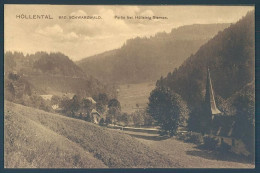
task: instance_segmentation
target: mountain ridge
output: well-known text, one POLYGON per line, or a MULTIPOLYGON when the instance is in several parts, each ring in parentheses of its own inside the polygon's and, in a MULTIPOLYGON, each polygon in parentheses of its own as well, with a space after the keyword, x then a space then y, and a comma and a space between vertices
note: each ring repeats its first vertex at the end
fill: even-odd
POLYGON ((229 26, 229 24, 194 24, 196 25, 183 26, 173 30, 169 33, 161 32, 149 38, 145 37, 144 38, 136 37, 136 38, 127 40, 125 44, 121 48, 112 50, 80 60, 74 63, 80 66, 82 70, 100 80, 110 83, 136 83, 150 81, 155 81, 161 76, 163 76, 173 69, 177 67, 188 57, 199 49, 199 47, 208 41, 212 37, 220 31, 229 26), (185 37, 185 33, 190 33, 190 35, 185 37), (193 37, 189 36, 193 34, 193 37), (179 31, 183 29, 184 31, 179 31))
POLYGON ((215 94, 220 96, 225 99, 229 98, 233 94, 255 79, 254 70, 255 65, 254 54, 254 21, 253 12, 250 12, 236 23, 231 25, 223 31, 219 33, 200 48, 195 54, 190 56, 181 66, 168 74, 168 76, 157 81, 157 86, 161 86, 168 87, 175 92, 179 93, 184 99, 191 104, 203 102, 205 89, 207 68, 210 68, 211 77, 215 94))

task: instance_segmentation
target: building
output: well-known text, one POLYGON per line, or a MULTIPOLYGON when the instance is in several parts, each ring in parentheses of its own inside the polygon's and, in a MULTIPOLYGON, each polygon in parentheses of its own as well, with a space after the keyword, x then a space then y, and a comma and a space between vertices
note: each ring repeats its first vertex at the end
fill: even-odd
POLYGON ((233 129, 235 122, 234 116, 228 115, 226 115, 219 110, 216 103, 215 98, 215 96, 212 83, 209 69, 207 69, 207 78, 206 89, 204 111, 205 109, 205 121, 203 122, 204 128, 204 132, 212 134, 218 136, 222 136, 231 137, 232 135, 233 129))
POLYGON ((91 97, 86 97, 85 99, 89 100, 89 102, 90 100, 92 104, 95 105, 96 105, 96 101, 91 97))
POLYGON ((203 120, 201 121, 202 131, 205 133, 212 133, 212 129, 213 121, 216 115, 220 115, 221 113, 221 112, 217 107, 215 100, 215 96, 211 79, 209 68, 207 70, 206 93, 205 96, 205 101, 203 106, 204 106, 203 120))
POLYGON ((211 115, 211 117, 213 120, 215 115, 221 114, 221 112, 217 107, 215 100, 215 97, 213 88, 211 79, 210 74, 209 68, 208 67, 207 74, 207 78, 206 89, 205 102, 206 102, 211 115))
POLYGON ((103 117, 99 114, 100 113, 95 110, 97 109, 93 109, 90 114, 91 119, 91 123, 92 122, 96 124, 100 124, 99 123, 102 118, 103 117))

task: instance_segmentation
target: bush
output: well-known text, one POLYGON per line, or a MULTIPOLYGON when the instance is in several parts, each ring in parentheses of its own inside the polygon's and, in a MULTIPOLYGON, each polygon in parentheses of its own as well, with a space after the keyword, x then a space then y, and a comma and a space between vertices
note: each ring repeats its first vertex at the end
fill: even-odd
POLYGON ((99 122, 100 127, 101 126, 104 126, 105 124, 104 118, 102 118, 99 122))
POLYGON ((132 113, 131 117, 132 115, 133 119, 134 126, 139 127, 142 125, 144 125, 144 116, 145 112, 141 110, 138 110, 134 112, 135 113, 132 113))
POLYGON ((52 112, 53 110, 51 106, 50 101, 48 101, 44 100, 41 96, 35 95, 31 95, 33 96, 24 96, 20 98, 15 100, 15 103, 21 104, 25 106, 32 107, 34 108, 43 110, 48 112, 52 112))
POLYGON ((189 133, 178 133, 177 135, 177 139, 184 141, 187 141, 189 137, 188 134, 189 133))
POLYGON ((230 152, 231 150, 231 146, 224 142, 222 142, 219 148, 219 151, 224 152, 230 152))
POLYGON ((192 143, 197 144, 203 144, 203 140, 204 142, 202 134, 198 133, 190 132, 186 133, 179 133, 177 137, 178 137, 179 140, 183 140, 183 141, 192 143))
POLYGON ((9 100, 10 101, 14 101, 15 97, 15 89, 13 84, 11 83, 13 82, 5 82, 5 89, 4 93, 5 99, 9 100))
POLYGON ((105 124, 109 125, 107 124, 112 124, 112 120, 113 116, 112 118, 111 114, 109 114, 106 116, 105 123, 105 124))
POLYGON ((101 104, 103 103, 97 102, 96 105, 96 110, 102 114, 106 111, 106 105, 101 104))
POLYGON ((219 141, 219 139, 215 137, 208 136, 204 136, 203 141, 204 139, 204 144, 202 145, 204 149, 213 150, 217 150, 219 141))
POLYGON ((234 138, 240 139, 244 142, 248 151, 252 154, 254 154, 255 150, 255 89, 254 84, 249 84, 251 85, 246 86, 242 91, 236 94, 233 98, 233 106, 234 106, 236 110, 235 123, 233 134, 232 134, 234 138))
POLYGON ((90 122, 91 122, 91 118, 90 114, 87 114, 85 118, 85 121, 90 122))
POLYGON ((187 142, 190 142, 196 144, 203 144, 204 141, 203 138, 202 134, 198 133, 190 133, 189 138, 188 137, 187 142))
POLYGON ((54 95, 51 97, 51 103, 52 105, 56 105, 57 104, 58 105, 61 101, 62 98, 58 96, 54 95))

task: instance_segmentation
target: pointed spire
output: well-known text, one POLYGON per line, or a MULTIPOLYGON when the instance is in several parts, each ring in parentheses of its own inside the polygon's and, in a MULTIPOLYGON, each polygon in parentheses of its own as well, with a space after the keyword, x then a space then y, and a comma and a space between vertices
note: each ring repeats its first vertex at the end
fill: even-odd
POLYGON ((212 115, 220 114, 222 112, 217 108, 215 100, 215 97, 212 84, 210 74, 209 67, 207 70, 207 77, 206 92, 205 101, 210 104, 207 104, 210 106, 210 110, 212 115))

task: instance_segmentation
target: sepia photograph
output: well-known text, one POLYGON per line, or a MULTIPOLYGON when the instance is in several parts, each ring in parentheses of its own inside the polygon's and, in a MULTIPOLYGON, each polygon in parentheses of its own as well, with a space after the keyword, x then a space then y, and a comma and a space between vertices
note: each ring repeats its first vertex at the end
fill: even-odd
POLYGON ((99 5, 74 5, 4 4, 4 168, 79 168, 83 169, 100 168, 240 168, 255 169, 255 6, 251 5, 99 5))

